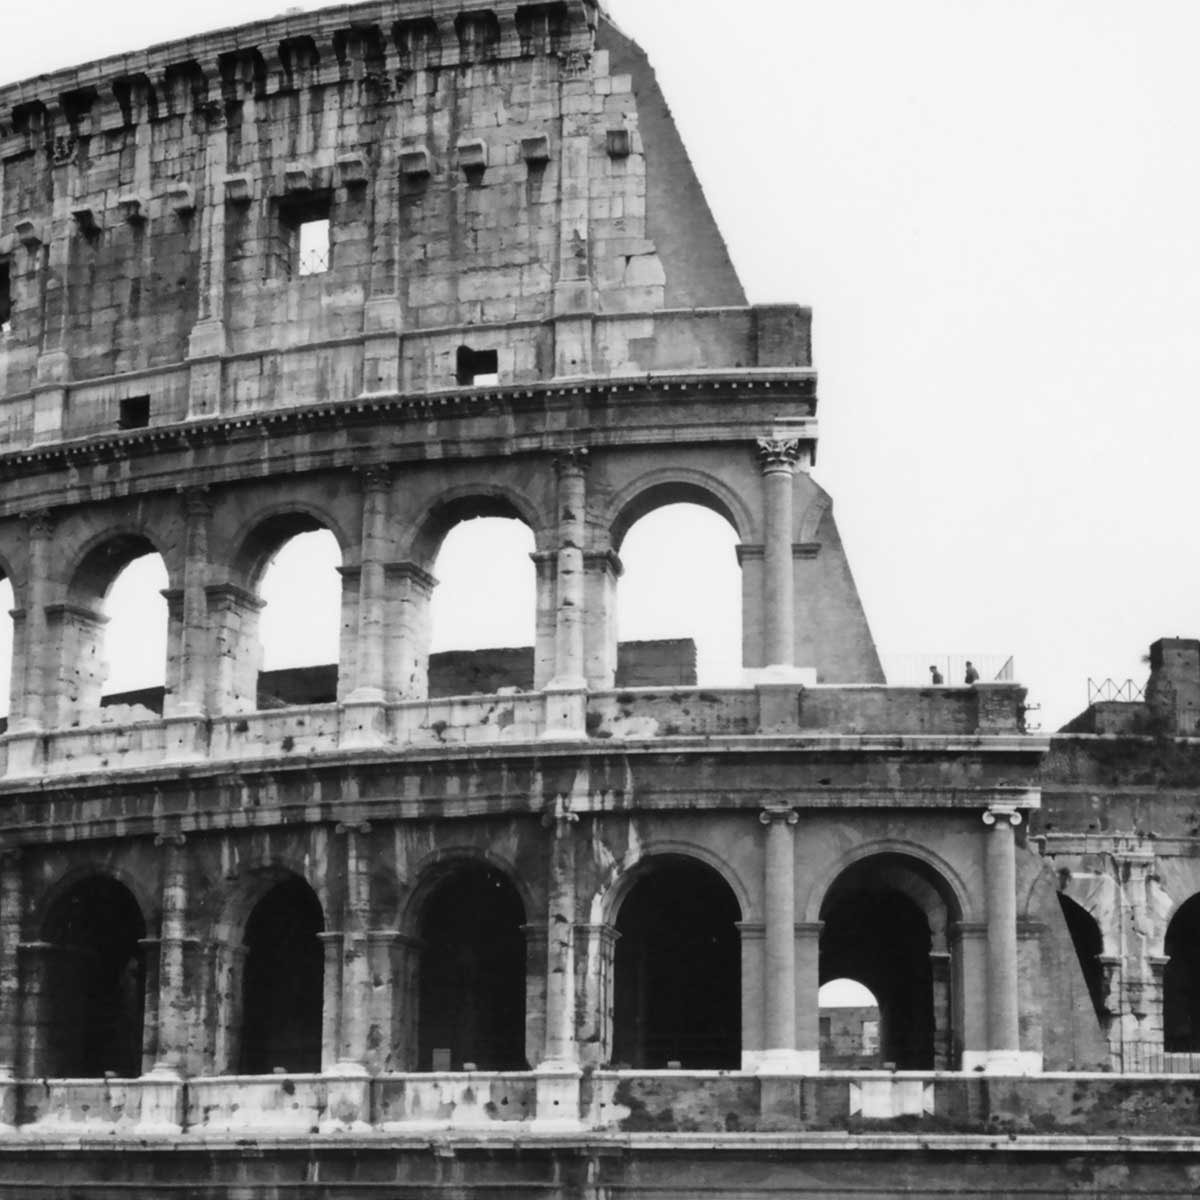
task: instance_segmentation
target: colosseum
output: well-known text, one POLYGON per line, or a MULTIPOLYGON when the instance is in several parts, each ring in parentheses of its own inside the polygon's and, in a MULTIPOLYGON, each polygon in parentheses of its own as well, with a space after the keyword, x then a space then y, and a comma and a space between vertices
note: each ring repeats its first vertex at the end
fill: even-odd
POLYGON ((1200 641, 1155 642, 1145 696, 1097 702, 1058 735, 1027 732, 1024 688, 1009 678, 888 686, 825 492, 811 477, 819 433, 809 310, 749 304, 647 59, 594 0, 375 0, 216 32, 0 88, 0 562, 15 599, 11 702, 0 751, 0 1199, 410 1200, 689 1200, 694 1197, 1194 1196, 1200 1188, 1200 641), (736 534, 742 610, 740 686, 700 687, 687 644, 619 643, 615 613, 624 537, 643 517, 681 501, 710 509, 736 534), (442 542, 464 521, 501 516, 529 529, 536 586, 533 645, 503 654, 431 654, 431 609, 442 542), (265 670, 259 643, 263 575, 286 543, 320 529, 340 552, 339 661, 302 673, 265 670), (109 687, 105 599, 126 566, 154 555, 166 573, 164 686, 130 695, 109 687), (874 1005, 832 1017, 817 996, 834 979, 865 987, 874 1005))

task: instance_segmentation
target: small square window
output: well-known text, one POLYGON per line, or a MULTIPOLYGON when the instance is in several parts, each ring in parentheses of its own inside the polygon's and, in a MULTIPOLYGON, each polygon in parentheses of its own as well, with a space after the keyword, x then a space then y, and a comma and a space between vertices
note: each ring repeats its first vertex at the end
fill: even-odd
POLYGON ((325 273, 330 267, 330 221, 327 217, 301 221, 298 227, 298 275, 302 277, 325 273))
POLYGON ((148 427, 150 420, 150 396, 135 396, 122 399, 119 403, 118 429, 131 429, 148 427))
POLYGON ((457 381, 460 386, 495 386, 499 384, 498 363, 498 353, 494 350, 478 351, 463 345, 457 352, 457 381))

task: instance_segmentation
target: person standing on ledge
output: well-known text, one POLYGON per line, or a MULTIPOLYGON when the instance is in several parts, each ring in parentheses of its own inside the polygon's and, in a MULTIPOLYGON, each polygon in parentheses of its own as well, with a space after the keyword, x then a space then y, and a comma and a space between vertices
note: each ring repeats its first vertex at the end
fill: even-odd
POLYGON ((978 681, 979 677, 979 673, 970 660, 965 663, 965 676, 964 680, 965 684, 970 685, 978 681))
POLYGON ((931 680, 930 681, 932 685, 940 685, 944 683, 944 680, 942 675, 935 665, 931 665, 929 668, 931 680))

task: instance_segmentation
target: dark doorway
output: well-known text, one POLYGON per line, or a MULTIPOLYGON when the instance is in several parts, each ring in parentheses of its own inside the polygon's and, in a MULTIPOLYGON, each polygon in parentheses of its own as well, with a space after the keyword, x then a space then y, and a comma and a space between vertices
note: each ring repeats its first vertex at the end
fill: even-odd
POLYGON ((1059 893, 1058 898, 1096 1015, 1103 1023, 1109 1015, 1105 1007, 1105 993, 1103 965, 1100 960, 1103 950, 1102 936, 1097 922, 1085 909, 1066 895, 1059 893))
POLYGON ((1175 914, 1168 927, 1165 939, 1165 952, 1168 957, 1163 974, 1164 998, 1164 1047, 1167 1052, 1200 1052, 1200 893, 1186 901, 1175 914))
POLYGON ((77 884, 55 902, 46 920, 45 1013, 46 1075, 60 1077, 101 1077, 108 1071, 124 1078, 141 1074, 145 982, 144 939, 147 933, 142 913, 128 889, 113 879, 98 876, 77 884))
POLYGON ((482 864, 463 864, 452 869, 436 886, 423 907, 420 931, 423 946, 420 961, 418 1068, 422 1070, 462 1070, 467 1062, 482 1070, 523 1070, 527 1068, 525 1053, 525 909, 514 887, 501 873, 482 864))
POLYGON ((240 1071, 245 1074, 268 1074, 278 1067, 294 1073, 318 1072, 321 1067, 323 990, 323 952, 319 936, 324 926, 321 905, 309 885, 299 878, 291 878, 274 886, 254 907, 245 930, 246 957, 243 988, 243 1014, 240 1071))
POLYGON ((654 863, 622 902, 616 925, 619 935, 615 953, 613 1063, 638 1068, 663 1068, 676 1061, 684 1068, 707 1069, 738 1068, 741 1054, 740 993, 741 989, 740 910, 735 895, 715 870, 686 858, 664 858, 654 863))
POLYGON ((954 1069, 959 1051, 952 1030, 951 969, 946 930, 957 915, 943 880, 922 863, 902 855, 885 854, 866 859, 845 870, 830 889, 822 905, 819 978, 822 985, 839 977, 859 982, 875 996, 879 1009, 879 1051, 882 1061, 901 1069, 954 1069))

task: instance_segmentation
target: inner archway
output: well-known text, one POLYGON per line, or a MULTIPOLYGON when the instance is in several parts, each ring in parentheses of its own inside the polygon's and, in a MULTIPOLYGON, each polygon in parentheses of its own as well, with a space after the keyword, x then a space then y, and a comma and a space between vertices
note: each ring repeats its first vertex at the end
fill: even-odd
POLYGON ((821 985, 840 978, 858 982, 876 998, 879 1011, 880 1062, 902 1069, 948 1069, 956 1056, 947 929, 956 915, 948 889, 936 873, 917 860, 894 854, 879 854, 854 864, 838 877, 822 903, 819 972, 821 985))
POLYGON ((741 956, 739 930, 740 907, 730 887, 712 867, 680 855, 652 859, 622 902, 615 925, 618 933, 614 964, 614 1017, 612 1061, 619 1066, 655 1069, 677 1063, 684 1068, 707 1069, 738 1068, 741 1055, 741 956))
POLYGON ((820 1061, 826 1069, 878 1069, 882 1064, 880 1010, 877 999, 870 990, 855 980, 842 978, 828 981, 821 986, 818 994, 820 1049, 820 1061))
MULTIPOLYGON (((618 686, 636 686, 651 676, 632 675, 638 645, 648 642, 691 641, 695 647, 695 682, 705 686, 739 686, 742 681, 742 579, 738 559, 738 535, 729 521, 709 508, 695 503, 669 502, 646 513, 628 528, 619 547, 624 572, 617 588, 618 686)), ((663 682, 688 683, 682 678, 663 682)))
POLYGON ((1099 926, 1094 918, 1080 905, 1060 891, 1058 899, 1080 965, 1091 1002, 1098 1019, 1104 1022, 1109 1016, 1106 1006, 1103 964, 1101 958, 1103 951, 1103 940, 1099 926))
POLYGON ((44 1058, 43 1072, 48 1076, 96 1078, 110 1072, 125 1078, 141 1074, 145 980, 145 921, 137 902, 126 887, 110 877, 96 875, 74 885, 56 900, 45 917, 44 946, 41 951, 44 1058))
POLYGON ((317 1072, 321 1069, 324 955, 319 937, 325 927, 321 905, 311 887, 299 877, 291 877, 273 886, 255 905, 245 926, 246 961, 244 966, 240 1071, 245 1074, 269 1074, 278 1068, 297 1073, 317 1072))
POLYGON ((437 882, 421 909, 418 1017, 418 1070, 463 1070, 468 1062, 481 1070, 526 1070, 525 1045, 525 909, 515 888, 499 871, 482 863, 466 862, 454 865, 437 882))
POLYGON ((432 571, 438 582, 430 603, 431 651, 429 666, 429 693, 432 697, 489 693, 506 687, 528 692, 534 685, 537 632, 537 598, 533 532, 524 522, 512 516, 484 515, 458 520, 443 538, 432 571))
POLYGON ((1167 929, 1164 948, 1168 959, 1163 971, 1163 1008, 1164 1050, 1175 1053, 1200 1051, 1200 892, 1190 898, 1177 910, 1167 929))

